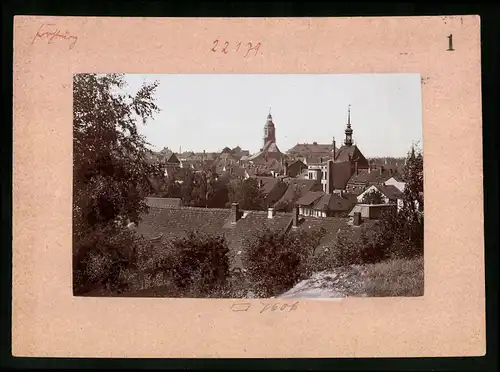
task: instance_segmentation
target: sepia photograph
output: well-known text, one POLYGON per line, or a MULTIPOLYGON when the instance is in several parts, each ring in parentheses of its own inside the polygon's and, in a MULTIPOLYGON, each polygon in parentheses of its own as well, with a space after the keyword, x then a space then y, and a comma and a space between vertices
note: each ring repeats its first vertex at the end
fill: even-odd
POLYGON ((109 297, 332 299, 350 297, 415 297, 424 295, 424 209, 421 75, 415 74, 105 74, 85 73, 73 75, 73 227, 72 232, 73 292, 74 296, 109 297))

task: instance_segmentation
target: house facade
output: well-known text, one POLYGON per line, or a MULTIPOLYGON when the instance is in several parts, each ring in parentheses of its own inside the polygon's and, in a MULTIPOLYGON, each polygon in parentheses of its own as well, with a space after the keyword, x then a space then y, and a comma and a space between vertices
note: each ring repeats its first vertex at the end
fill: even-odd
POLYGON ((370 193, 375 191, 380 193, 384 204, 397 204, 399 208, 402 204, 402 199, 403 193, 399 189, 392 185, 372 185, 363 192, 357 196, 358 203, 362 203, 365 196, 370 193))

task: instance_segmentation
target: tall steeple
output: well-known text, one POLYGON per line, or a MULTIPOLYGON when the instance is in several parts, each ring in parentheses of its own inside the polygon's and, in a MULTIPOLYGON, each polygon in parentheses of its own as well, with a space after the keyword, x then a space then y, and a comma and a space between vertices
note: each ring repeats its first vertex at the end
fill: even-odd
POLYGON ((345 131, 345 140, 344 142, 346 146, 352 146, 353 142, 352 137, 353 130, 351 129, 350 114, 350 109, 351 105, 349 103, 348 110, 348 116, 347 127, 345 131))
POLYGON ((266 123, 264 127, 264 135, 263 142, 264 142, 263 146, 265 146, 267 142, 272 141, 270 142, 274 143, 276 142, 275 131, 275 127, 271 114, 271 109, 270 107, 269 112, 269 113, 267 117, 266 123))

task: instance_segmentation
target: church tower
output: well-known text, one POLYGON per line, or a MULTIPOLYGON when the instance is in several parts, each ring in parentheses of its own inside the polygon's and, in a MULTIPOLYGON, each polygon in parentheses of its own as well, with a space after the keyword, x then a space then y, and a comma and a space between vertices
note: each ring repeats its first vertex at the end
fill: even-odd
POLYGON ((347 127, 345 131, 345 142, 344 140, 345 146, 351 147, 353 143, 352 137, 353 131, 351 127, 350 116, 350 106, 352 105, 349 105, 348 108, 348 118, 347 127))
POLYGON ((269 109, 269 114, 268 114, 266 123, 264 127, 264 131, 263 144, 264 148, 267 142, 275 143, 276 141, 275 130, 275 126, 273 122, 270 110, 269 109))

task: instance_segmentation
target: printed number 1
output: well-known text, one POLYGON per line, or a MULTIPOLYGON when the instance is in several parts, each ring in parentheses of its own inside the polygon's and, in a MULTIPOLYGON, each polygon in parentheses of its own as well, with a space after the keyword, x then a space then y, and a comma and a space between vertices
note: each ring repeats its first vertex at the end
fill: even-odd
POLYGON ((451 34, 447 37, 449 40, 449 49, 448 47, 447 51, 454 51, 453 46, 453 41, 452 34, 451 34))

